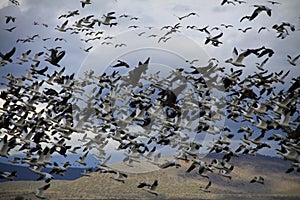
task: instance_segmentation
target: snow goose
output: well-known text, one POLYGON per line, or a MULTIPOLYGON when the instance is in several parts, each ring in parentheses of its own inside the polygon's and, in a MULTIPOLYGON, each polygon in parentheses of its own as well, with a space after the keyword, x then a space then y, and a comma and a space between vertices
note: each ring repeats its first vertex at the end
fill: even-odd
POLYGON ((291 65, 296 66, 296 61, 299 59, 300 55, 300 54, 298 55, 293 58, 289 55, 287 55, 288 59, 287 61, 291 64, 291 65))
POLYGON ((36 197, 40 199, 46 199, 46 197, 44 195, 44 191, 48 189, 50 187, 50 183, 47 184, 37 189, 34 194, 35 194, 36 197))
POLYGON ((257 177, 256 175, 250 182, 251 183, 255 183, 256 182, 257 183, 264 184, 264 178, 261 176, 257 177))
POLYGON ((200 190, 204 191, 205 192, 210 192, 209 188, 211 185, 211 181, 209 181, 209 182, 205 187, 201 186, 200 185, 200 190))

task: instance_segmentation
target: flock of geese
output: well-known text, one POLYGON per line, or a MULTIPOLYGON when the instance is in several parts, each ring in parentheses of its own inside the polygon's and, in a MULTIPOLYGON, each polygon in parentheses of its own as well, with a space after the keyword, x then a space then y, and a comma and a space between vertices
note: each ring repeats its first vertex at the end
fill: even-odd
MULTIPOLYGON (((150 57, 134 66, 126 60, 118 60, 110 66, 110 70, 100 75, 91 70, 85 72, 83 77, 75 78, 75 73, 66 74, 63 60, 68 59, 67 52, 60 46, 52 48, 45 47, 42 51, 27 50, 16 58, 17 47, 13 47, 5 53, 0 53, 2 67, 15 64, 30 66, 25 75, 17 77, 10 73, 2 77, 6 80, 0 84, 4 87, 0 94, 2 105, 0 109, 0 125, 1 131, 0 156, 8 158, 14 150, 24 157, 16 157, 10 162, 27 164, 30 170, 40 176, 37 180, 44 180, 46 184, 36 190, 35 195, 39 198, 46 198, 43 192, 49 188, 54 174, 62 175, 72 163, 68 162, 68 154, 81 154, 76 163, 86 167, 86 158, 93 151, 98 152, 93 154, 99 161, 96 170, 87 169, 81 174, 89 177, 92 171, 116 174, 110 178, 124 184, 129 174, 110 168, 107 163, 111 157, 105 150, 108 144, 112 142, 116 145, 116 151, 122 152, 124 156, 123 163, 130 167, 143 160, 161 168, 182 167, 179 160, 190 161, 190 166, 185 170, 188 174, 196 169, 199 176, 208 179, 208 185, 198 187, 202 192, 209 192, 212 183, 209 179, 211 173, 216 173, 225 178, 231 180, 234 167, 230 162, 231 157, 237 157, 241 154, 253 155, 265 148, 274 148, 274 143, 281 148, 273 151, 292 163, 286 173, 300 171, 299 158, 300 125, 299 100, 300 76, 292 78, 290 84, 285 81, 291 70, 283 70, 276 72, 270 72, 268 62, 276 53, 270 48, 264 46, 238 51, 237 47, 233 47, 233 58, 227 59, 224 63, 228 68, 221 66, 221 62, 215 58, 211 58, 204 67, 196 65, 198 60, 187 61, 191 66, 185 69, 178 67, 164 77, 160 72, 149 73, 150 57), (212 159, 211 162, 203 161, 199 155, 201 148, 211 153, 221 153, 223 159, 212 159), (255 60, 263 58, 263 62, 257 63, 255 72, 248 74, 243 70, 247 67, 244 61, 250 57, 255 60), (205 145, 193 139, 195 135, 203 136, 207 134, 214 136, 210 144, 205 145), (176 153, 172 158, 164 160, 159 149, 166 146, 176 153), (219 124, 224 118, 239 127, 238 130, 219 124), (50 159, 55 154, 65 157, 66 163, 57 163, 50 159), (239 140, 239 145, 235 150, 232 146, 231 139, 239 140), (226 97, 213 96, 214 91, 226 93, 226 97), (78 145, 69 144, 79 134, 78 145), (130 129, 137 125, 142 131, 135 132, 130 129), (47 174, 43 169, 50 166, 54 168, 47 174), (121 69, 127 69, 126 74, 120 74, 121 69)), ((104 14, 101 19, 91 15, 81 17, 71 25, 71 19, 80 15, 80 10, 74 10, 61 15, 57 18, 66 20, 53 29, 59 32, 74 34, 85 33, 89 38, 82 40, 87 43, 96 40, 103 45, 114 45, 121 48, 127 43, 112 44, 113 37, 104 35, 106 31, 97 29, 104 26, 108 29, 118 25, 118 21, 126 18, 130 21, 136 21, 140 18, 124 14, 117 17, 114 11, 104 14)), ((149 35, 145 32, 137 33, 138 38, 146 35, 150 38, 158 38, 157 42, 166 42, 183 27, 181 21, 201 15, 194 12, 181 16, 176 16, 180 22, 162 27, 161 31, 167 30, 161 35, 149 35)), ((200 28, 190 25, 185 28, 206 33, 205 43, 218 47, 223 44, 221 40, 223 33, 212 34, 213 29, 234 28, 228 23, 212 29, 207 26, 200 28)), ((255 5, 252 13, 242 17, 240 21, 248 20, 252 21, 264 12, 271 18, 272 9, 264 5, 255 5)), ((270 28, 275 30, 279 38, 284 38, 296 29, 294 25, 286 22, 270 28)), ((155 195, 159 194, 156 189, 159 185, 159 179, 149 183, 142 179, 136 187, 155 195)), ((287 55, 287 67, 297 67, 300 55, 293 56, 287 55)), ((1 172, 0 177, 12 181, 18 172, 1 172)), ((235 0, 222 0, 221 6, 242 4, 247 2, 235 0)), ((25 39, 19 39, 15 42, 32 42, 41 37, 37 34, 25 39)), ((256 176, 248 182, 264 184, 264 177, 256 176)), ((93 4, 90 0, 80 1, 82 9, 86 9, 93 4)), ((12 16, 5 16, 5 24, 15 23, 17 19, 12 16)), ((88 53, 94 46, 80 48, 88 53)), ((17 27, 4 29, 11 32, 17 27)), ((280 3, 267 1, 274 6, 280 3)), ((10 1, 18 7, 17 1, 10 1)), ((133 24, 129 28, 139 28, 133 24)), ((269 28, 263 26, 259 31, 269 28)), ((42 38, 43 42, 51 38, 42 38)), ((62 42, 56 38, 54 42, 62 42)), ((247 32, 248 28, 240 30, 247 32)))

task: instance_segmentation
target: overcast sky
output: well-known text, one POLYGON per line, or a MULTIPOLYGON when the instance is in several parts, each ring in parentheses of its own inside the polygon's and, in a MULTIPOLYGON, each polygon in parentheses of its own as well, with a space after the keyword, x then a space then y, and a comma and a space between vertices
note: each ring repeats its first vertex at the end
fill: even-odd
MULTIPOLYGON (((79 1, 42 1, 28 0, 20 1, 20 6, 16 6, 4 0, 1 3, 0 22, 1 28, 0 35, 2 39, 0 52, 8 52, 14 46, 18 47, 14 56, 18 57, 28 49, 32 49, 31 54, 41 51, 45 51, 44 46, 50 47, 61 46, 66 50, 67 56, 62 61, 62 65, 75 72, 85 60, 88 54, 81 49, 91 46, 98 52, 108 53, 97 62, 111 62, 119 56, 136 48, 151 47, 157 47, 157 38, 149 38, 142 42, 138 40, 153 33, 150 29, 142 38, 134 35, 148 30, 138 30, 127 27, 131 25, 136 25, 142 28, 151 26, 159 29, 166 25, 174 25, 179 22, 181 23, 180 33, 174 34, 174 38, 180 35, 190 39, 202 50, 210 57, 214 57, 220 60, 222 65, 229 67, 231 65, 223 62, 232 56, 233 46, 238 49, 257 48, 263 46, 271 48, 275 51, 275 56, 269 60, 270 70, 289 67, 287 61, 287 54, 294 56, 299 54, 300 39, 299 31, 292 32, 284 39, 276 39, 276 32, 271 27, 282 22, 288 22, 295 25, 297 31, 300 27, 300 21, 299 16, 300 2, 296 0, 287 0, 278 5, 273 5, 265 1, 247 1, 250 3, 235 6, 231 4, 220 5, 221 0, 201 1, 152 1, 148 0, 138 1, 130 0, 93 1, 82 9, 79 1), (109 45, 99 45, 103 40, 87 43, 80 40, 89 38, 82 34, 72 34, 68 31, 63 33, 53 29, 58 25, 62 24, 67 18, 57 19, 61 15, 77 9, 81 15, 69 18, 68 26, 83 17, 91 14, 100 19, 102 15, 112 11, 116 12, 115 16, 126 14, 140 19, 131 21, 127 18, 118 18, 116 28, 100 27, 96 29, 104 31, 104 36, 118 36, 127 47, 117 49, 109 45), (210 45, 204 45, 206 34, 198 31, 185 29, 189 25, 195 25, 200 28, 209 25, 209 29, 216 27, 222 29, 210 31, 213 36, 219 34, 221 30, 224 34, 221 40, 223 44, 218 47, 210 45), (244 15, 251 15, 254 9, 253 5, 265 5, 273 9, 271 18, 264 12, 252 21, 239 22, 244 15), (39 37, 32 43, 16 43, 16 39, 23 39, 38 33, 39 37), (5 24, 5 18, 8 14, 15 17, 17 22, 5 24), (191 16, 180 21, 176 16, 183 16, 195 11, 199 16, 191 16), (221 23, 234 25, 233 29, 220 27, 221 23), (238 28, 254 27, 245 33, 243 33, 237 29, 238 28), (55 37, 64 37, 68 42, 60 41, 54 42, 55 37), (16 29, 11 32, 2 30, 16 25, 16 29), (257 34, 258 29, 263 26, 267 27, 270 31, 264 30, 257 34), (121 38, 127 31, 132 32, 130 37, 121 38), (51 37, 46 43, 41 39, 51 37), (48 24, 48 28, 44 27, 42 23, 48 24), (107 54, 112 56, 107 60, 107 54), (34 22, 40 24, 35 26, 34 22)), ((196 59, 198 55, 194 55, 189 51, 189 57, 182 52, 193 49, 180 40, 170 39, 175 44, 168 49, 188 59, 196 59)), ((11 65, 7 67, 0 67, 1 74, 13 71, 24 71, 25 66, 11 65)), ((164 35, 165 31, 155 32, 155 34, 164 35)), ((255 60, 251 63, 248 57, 247 62, 253 64, 260 61, 255 60)), ((159 47, 164 48, 164 44, 159 47)))
MULTIPOLYGON (((300 0, 283 0, 280 5, 273 5, 264 0, 250 0, 245 4, 226 4, 221 7, 221 0, 188 0, 184 1, 178 0, 91 0, 92 4, 82 8, 79 0, 54 0, 48 1, 26 0, 20 0, 20 6, 14 5, 7 0, 1 0, 0 5, 0 35, 1 41, 0 52, 5 53, 16 47, 13 63, 0 67, 0 76, 11 72, 17 76, 24 76, 32 63, 20 65, 16 64, 18 57, 27 50, 32 49, 30 57, 41 51, 47 52, 44 47, 50 48, 60 46, 66 51, 66 55, 59 64, 65 67, 67 73, 75 73, 79 76, 86 70, 93 69, 100 75, 110 65, 120 58, 124 59, 134 66, 140 61, 144 61, 147 57, 151 57, 151 62, 167 67, 189 67, 185 60, 199 59, 198 65, 206 65, 209 58, 214 57, 220 61, 219 65, 229 69, 233 66, 223 61, 231 57, 234 46, 240 51, 250 48, 258 48, 263 46, 273 49, 275 53, 270 59, 267 65, 268 70, 276 72, 282 69, 291 70, 288 79, 295 77, 300 75, 299 60, 297 66, 291 66, 287 61, 287 55, 295 56, 300 54, 300 12, 300 0), (97 31, 104 31, 100 40, 89 42, 82 41, 92 37, 84 35, 86 33, 71 34, 71 30, 60 32, 54 29, 65 22, 66 18, 57 19, 59 16, 75 10, 79 10, 80 15, 68 18, 69 22, 67 26, 71 28, 73 23, 85 16, 92 15, 100 20, 104 14, 115 11, 117 26, 111 27, 101 25, 100 27, 95 26, 97 31), (221 45, 216 47, 210 44, 204 45, 205 40, 208 35, 205 33, 185 28, 192 25, 202 28, 208 25, 212 36, 217 35, 222 32, 221 45), (296 27, 296 31, 292 32, 283 39, 277 38, 277 32, 271 27, 275 24, 280 24, 287 21, 296 27), (171 35, 171 39, 167 43, 158 42, 158 38, 167 32, 160 29, 164 26, 169 25, 173 26, 178 23, 181 25, 180 32, 171 35), (245 20, 240 22, 241 18, 246 15, 251 15, 255 9, 254 5, 265 5, 272 9, 272 16, 270 17, 263 11, 252 21, 245 20), (19 39, 25 39, 36 34, 40 36, 29 43, 15 42, 19 39), (115 37, 109 41, 114 45, 105 45, 101 44, 107 36, 115 37), (6 16, 16 17, 15 23, 11 22, 5 24, 6 16), (177 19, 192 12, 198 14, 181 20, 177 19), (115 44, 126 43, 126 47, 114 48, 115 44), (233 28, 225 28, 220 24, 232 24, 233 28), (251 27, 253 28, 245 33, 239 30, 251 27), (123 14, 128 14, 130 18, 118 18, 123 14), (93 46, 89 53, 81 50, 93 46), (54 41, 56 38, 63 38, 67 41, 54 41), (16 26, 12 32, 4 30, 16 26), (157 34, 159 37, 151 38, 150 34, 157 34), (264 26, 269 30, 257 31, 264 26), (140 26, 136 29, 128 27, 133 25, 140 26), (220 30, 210 30, 216 26, 220 30), (136 16, 138 20, 129 19, 136 16), (141 36, 137 35, 142 32, 146 32, 141 36), (42 26, 46 23, 48 27, 42 26), (51 37, 46 41, 42 40, 51 37)), ((262 62, 264 58, 260 59, 250 56, 245 59, 246 68, 244 73, 256 71, 255 63, 262 62)), ((43 61, 41 65, 51 65, 43 61)), ((52 70, 58 70, 53 65, 52 70)), ((44 54, 40 60, 44 60, 44 54)), ((0 78, 1 83, 5 80, 0 78)))

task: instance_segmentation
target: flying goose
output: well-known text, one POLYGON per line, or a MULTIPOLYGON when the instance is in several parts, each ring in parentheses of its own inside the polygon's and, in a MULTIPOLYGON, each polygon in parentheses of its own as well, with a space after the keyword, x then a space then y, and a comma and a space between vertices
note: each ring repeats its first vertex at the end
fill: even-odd
POLYGON ((147 182, 140 182, 138 186, 136 187, 141 188, 146 191, 157 196, 159 194, 156 192, 155 191, 158 185, 158 180, 153 180, 155 181, 151 184, 147 182), (146 188, 143 187, 148 187, 146 188))
POLYGON ((290 112, 286 113, 282 112, 284 113, 281 113, 281 117, 278 121, 277 117, 276 119, 271 116, 269 116, 275 123, 283 127, 290 127, 291 112, 290 114, 290 112))
POLYGON ((120 182, 125 183, 125 178, 129 177, 127 175, 127 174, 119 172, 120 171, 114 171, 112 172, 116 174, 116 176, 114 177, 109 177, 115 180, 120 182))
POLYGON ((74 162, 77 162, 82 165, 86 166, 86 164, 85 160, 89 152, 87 151, 83 156, 79 157, 79 159, 74 162))
POLYGON ((29 50, 27 51, 21 54, 23 55, 19 58, 16 58, 22 61, 23 62, 28 62, 27 56, 30 54, 31 50, 29 50))
POLYGON ((233 52, 233 56, 237 58, 235 60, 232 58, 230 58, 224 62, 229 63, 235 66, 240 67, 247 67, 242 63, 244 59, 244 58, 248 56, 252 53, 254 52, 250 49, 247 49, 247 50, 239 54, 238 53, 237 49, 234 46, 233 52))
POLYGON ((221 44, 224 44, 220 41, 219 40, 223 35, 222 31, 221 33, 217 35, 212 37, 213 36, 210 36, 206 37, 205 44, 208 44, 210 42, 213 44, 211 45, 218 47, 220 43, 221 44))
POLYGON ((18 171, 14 171, 12 172, 0 172, 0 180, 2 178, 12 181, 17 175, 16 176, 17 172, 18 171))
POLYGON ((124 43, 119 43, 121 44, 115 44, 115 48, 126 46, 128 46, 124 43))
POLYGON ((41 51, 41 52, 36 53, 31 59, 30 57, 31 60, 37 63, 40 62, 39 57, 45 53, 41 51))
POLYGON ((270 58, 266 58, 263 62, 259 63, 256 63, 256 67, 260 70, 263 71, 266 69, 263 68, 265 64, 266 64, 269 59, 270 58))
POLYGON ((88 169, 84 169, 84 171, 80 174, 83 176, 91 176, 92 172, 92 168, 86 168, 88 169))
POLYGON ((9 32, 11 32, 17 27, 15 26, 10 28, 4 29, 5 30, 9 32))
POLYGON ((248 32, 247 31, 252 29, 252 27, 248 27, 244 29, 240 28, 238 30, 242 31, 244 33, 248 32))
POLYGON ((193 12, 190 13, 181 17, 175 16, 180 20, 181 20, 188 17, 196 15, 197 16, 199 16, 197 13, 193 12))
POLYGON ((110 25, 110 21, 113 19, 117 19, 116 18, 115 16, 112 16, 116 13, 114 12, 110 12, 105 15, 103 15, 105 18, 105 20, 101 22, 103 25, 110 25))
POLYGON ((40 199, 46 199, 46 197, 44 195, 44 191, 48 189, 50 187, 50 183, 47 184, 37 189, 34 194, 35 194, 36 197, 40 199))
POLYGON ((50 173, 40 171, 43 169, 43 166, 38 164, 38 162, 36 162, 35 166, 33 168, 29 168, 31 171, 41 176, 36 180, 46 180, 44 181, 48 182, 54 178, 50 173))
POLYGON ((68 25, 68 20, 67 20, 60 26, 57 25, 57 27, 55 29, 61 32, 66 32, 68 30, 72 30, 72 28, 66 28, 67 23, 68 25))
POLYGON ((291 65, 296 66, 296 61, 299 59, 300 55, 300 54, 298 55, 293 58, 289 55, 287 55, 288 59, 287 61, 291 64, 291 65))
POLYGON ((257 116, 258 124, 253 124, 254 126, 258 128, 263 130, 267 130, 267 122, 264 120, 260 118, 262 117, 257 116))
POLYGON ((200 190, 204 191, 205 192, 210 192, 209 188, 211 185, 211 181, 209 181, 209 182, 205 187, 201 186, 200 185, 200 190))
POLYGON ((289 160, 293 162, 299 162, 299 154, 298 152, 294 147, 288 146, 284 144, 281 145, 281 150, 277 149, 276 150, 278 151, 277 154, 281 155, 287 160, 289 160))
POLYGON ((16 49, 14 46, 10 51, 4 54, 3 55, 0 51, 0 57, 2 58, 2 62, 6 62, 7 61, 11 63, 12 61, 11 57, 13 56, 16 50, 16 49))
POLYGON ((10 160, 11 163, 15 164, 19 164, 19 161, 22 159, 18 157, 14 157, 13 160, 10 160))
POLYGON ((51 53, 51 55, 47 57, 46 57, 45 61, 47 61, 53 65, 59 67, 61 66, 58 64, 61 59, 65 56, 65 51, 60 51, 59 53, 57 49, 50 49, 51 53))
POLYGON ((85 49, 80 47, 80 49, 81 49, 86 52, 88 52, 94 47, 92 46, 89 47, 85 49))
POLYGON ((197 167, 198 164, 199 167, 198 172, 200 176, 207 178, 209 178, 207 174, 205 172, 209 170, 210 170, 207 166, 205 162, 201 160, 195 159, 193 159, 193 161, 191 165, 190 165, 186 171, 186 173, 189 173, 190 172, 197 167))
POLYGON ((264 184, 264 178, 261 176, 257 177, 256 175, 251 181, 250 179, 250 183, 255 183, 256 182, 257 183, 264 184))
POLYGON ((231 175, 230 175, 234 168, 234 167, 232 164, 231 166, 227 168, 228 167, 225 167, 219 171, 219 173, 220 175, 225 177, 231 179, 231 175))
POLYGON ((83 0, 85 1, 80 1, 82 6, 82 9, 83 7, 84 9, 85 5, 91 4, 91 1, 90 0, 83 0))
POLYGON ((278 5, 282 4, 276 1, 274 1, 268 0, 267 2, 272 4, 273 5, 277 4, 278 5))
POLYGON ((6 24, 10 22, 10 21, 15 22, 16 18, 16 17, 9 16, 5 16, 6 20, 5 22, 6 24))
POLYGON ((236 4, 232 1, 227 0, 223 0, 221 1, 221 5, 222 7, 225 3, 234 5, 236 4))
POLYGON ((262 30, 264 30, 271 31, 266 27, 260 27, 258 31, 259 34, 262 30))
POLYGON ((223 23, 219 26, 224 26, 226 28, 230 28, 234 26, 230 24, 223 24, 223 23))
POLYGON ((181 166, 178 161, 177 159, 172 159, 174 160, 168 160, 165 162, 159 165, 160 168, 164 169, 170 167, 175 166, 176 168, 181 167, 181 166))
POLYGON ((272 10, 266 6, 262 5, 254 5, 255 8, 256 6, 256 8, 250 16, 245 16, 241 18, 240 22, 244 20, 245 19, 249 19, 247 20, 251 21, 257 17, 259 13, 260 14, 263 10, 264 11, 266 12, 268 16, 271 16, 271 12, 272 10))

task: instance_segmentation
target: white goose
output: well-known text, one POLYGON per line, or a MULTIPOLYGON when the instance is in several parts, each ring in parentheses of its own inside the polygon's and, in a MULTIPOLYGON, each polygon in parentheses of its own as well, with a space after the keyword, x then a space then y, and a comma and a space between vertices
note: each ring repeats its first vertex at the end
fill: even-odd
POLYGON ((12 171, 14 172, 1 172, 0 174, 0 178, 4 178, 8 180, 12 181, 16 176, 17 171, 12 171))
POLYGON ((115 174, 116 172, 116 176, 114 177, 109 177, 115 180, 120 182, 125 183, 125 178, 127 178, 127 175, 118 171, 114 171, 115 174))
POLYGON ((55 29, 61 32, 65 32, 70 29, 71 30, 73 29, 71 28, 66 28, 67 23, 68 25, 68 20, 67 20, 60 26, 57 25, 57 27, 55 29))
POLYGON ((233 53, 234 57, 236 57, 235 61, 233 58, 230 58, 224 62, 229 63, 235 66, 240 67, 244 67, 246 66, 242 63, 245 57, 246 57, 251 53, 247 50, 239 54, 238 53, 237 49, 235 48, 234 47, 233 53))
POLYGON ((37 189, 34 194, 35 194, 36 197, 40 199, 46 199, 46 197, 44 195, 44 191, 48 189, 50 187, 50 183, 48 184, 47 184, 37 189))
POLYGON ((282 148, 281 150, 275 149, 278 151, 277 154, 282 155, 285 159, 298 163, 299 161, 299 154, 295 148, 293 147, 287 146, 283 144, 282 143, 282 148))
POLYGON ((23 55, 19 58, 17 58, 23 62, 28 62, 27 56, 30 54, 31 50, 29 50, 27 51, 21 54, 23 55))
POLYGON ((158 194, 159 193, 155 192, 156 187, 157 189, 158 184, 158 180, 156 180, 152 183, 154 184, 152 184, 147 188, 141 188, 144 190, 148 192, 157 196, 158 194))
POLYGON ((267 125, 266 121, 262 120, 259 116, 257 116, 258 124, 253 124, 254 126, 260 129, 265 130, 267 129, 267 125))

